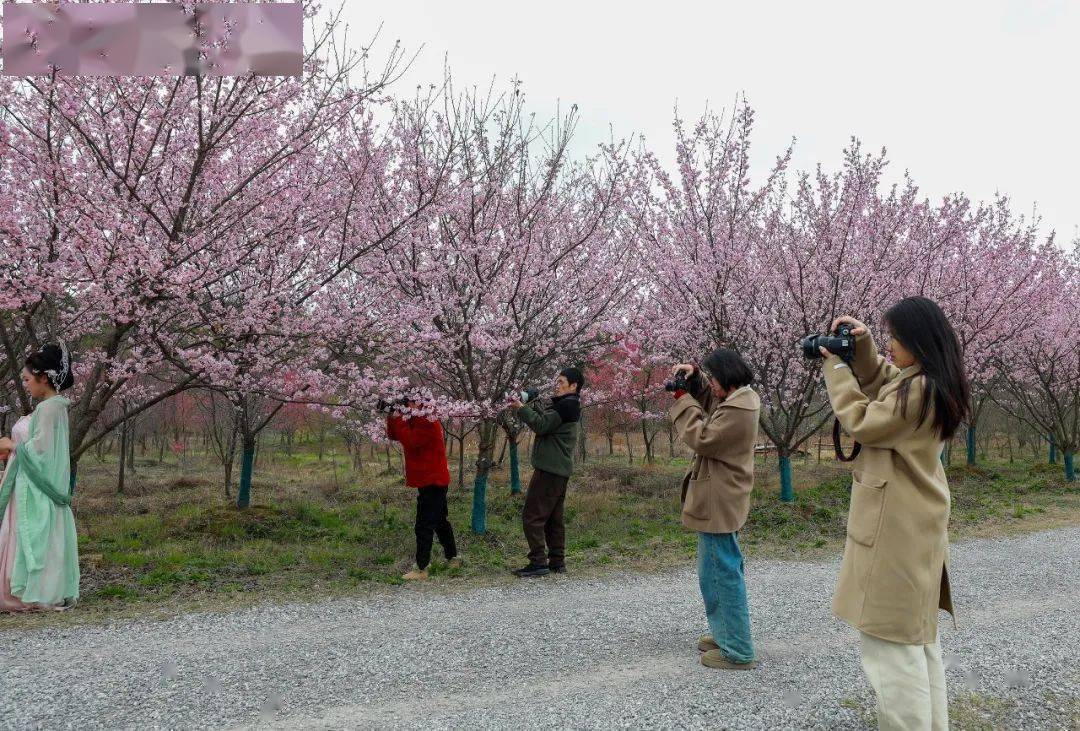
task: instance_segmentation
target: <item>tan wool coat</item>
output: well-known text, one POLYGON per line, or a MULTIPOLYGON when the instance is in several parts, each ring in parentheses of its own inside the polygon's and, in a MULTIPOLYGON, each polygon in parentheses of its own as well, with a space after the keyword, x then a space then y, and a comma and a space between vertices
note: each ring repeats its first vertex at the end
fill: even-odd
POLYGON ((668 411, 678 435, 693 451, 695 455, 682 483, 682 522, 690 530, 708 533, 732 533, 741 529, 747 519, 753 482, 754 452, 761 402, 755 391, 748 386, 737 389, 719 402, 699 377, 692 383, 694 392, 682 395, 668 411))
POLYGON ((950 494, 940 457, 945 443, 932 427, 933 405, 924 424, 917 423, 927 381, 917 365, 900 370, 878 355, 872 336, 865 334, 856 338, 856 350, 851 369, 837 355, 826 358, 823 365, 828 395, 844 430, 864 446, 853 464, 853 478, 844 554, 831 609, 837 617, 867 634, 902 644, 930 644, 937 639, 939 607, 954 615, 948 575, 948 523, 950 511, 950 494), (901 411, 899 395, 900 385, 910 379, 906 414, 901 411))

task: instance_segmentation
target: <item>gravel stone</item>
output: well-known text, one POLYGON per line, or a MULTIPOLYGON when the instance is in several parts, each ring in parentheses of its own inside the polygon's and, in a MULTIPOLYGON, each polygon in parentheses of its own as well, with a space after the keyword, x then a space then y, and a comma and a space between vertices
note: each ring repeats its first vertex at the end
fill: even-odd
MULTIPOLYGON (((185 615, 163 621, 113 622, 98 626, 0 632, 0 728, 152 729, 267 728, 539 729, 543 728, 664 729, 863 729, 872 715, 873 695, 860 671, 856 632, 830 616, 829 605, 838 567, 836 559, 824 562, 747 561, 748 589, 759 668, 749 672, 714 671, 700 666, 695 642, 707 628, 693 570, 646 575, 618 574, 600 578, 555 576, 468 589, 404 587, 371 597, 257 608, 234 613, 185 615)), ((958 629, 942 614, 941 636, 952 707, 966 702, 972 692, 991 697, 1010 728, 1076 729, 1080 691, 1080 527, 953 545, 950 570, 959 617, 958 629)))

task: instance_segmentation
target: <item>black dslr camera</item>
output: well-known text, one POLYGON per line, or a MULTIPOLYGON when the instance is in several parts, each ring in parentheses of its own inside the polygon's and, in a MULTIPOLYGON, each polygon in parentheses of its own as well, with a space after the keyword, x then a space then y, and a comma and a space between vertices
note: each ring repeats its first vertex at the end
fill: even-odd
POLYGON ((376 402, 376 409, 378 412, 390 414, 396 407, 404 406, 409 403, 409 399, 405 398, 400 398, 393 401, 388 401, 381 398, 376 402))
POLYGON ((822 358, 819 348, 821 347, 849 362, 854 357, 855 349, 855 337, 851 334, 852 326, 848 323, 841 323, 832 335, 809 335, 800 340, 804 357, 811 359, 822 358))
MULTIPOLYGON (((850 366, 855 354, 855 338, 852 334, 852 326, 848 323, 841 323, 832 335, 808 335, 800 341, 805 358, 814 359, 823 357, 819 349, 821 347, 838 356, 850 366)), ((837 417, 834 421, 832 435, 835 453, 838 460, 844 462, 851 462, 859 455, 862 445, 856 441, 850 455, 844 455, 841 443, 841 423, 837 417)))
POLYGON ((686 375, 684 371, 679 371, 672 380, 667 381, 664 385, 665 391, 670 392, 682 391, 689 392, 691 389, 686 375))

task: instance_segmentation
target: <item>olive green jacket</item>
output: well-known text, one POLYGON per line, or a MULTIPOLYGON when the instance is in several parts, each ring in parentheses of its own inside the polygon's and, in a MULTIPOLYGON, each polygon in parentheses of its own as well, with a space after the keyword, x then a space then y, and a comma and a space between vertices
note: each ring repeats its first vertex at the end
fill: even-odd
POLYGON ((574 463, 574 449, 577 443, 579 434, 579 425, 578 416, 581 410, 575 393, 562 399, 570 403, 559 405, 544 401, 527 404, 517 411, 517 418, 535 433, 531 456, 532 468, 567 478, 572 475, 574 463))

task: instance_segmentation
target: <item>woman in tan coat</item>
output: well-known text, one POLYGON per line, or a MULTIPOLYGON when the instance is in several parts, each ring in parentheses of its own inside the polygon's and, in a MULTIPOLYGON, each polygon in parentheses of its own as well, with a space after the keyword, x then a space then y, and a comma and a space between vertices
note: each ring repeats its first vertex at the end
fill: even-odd
POLYGON ((736 535, 747 520, 753 481, 754 451, 761 401, 750 385, 754 377, 748 365, 736 352, 720 347, 698 367, 688 364, 675 365, 672 372, 687 375, 687 390, 675 392, 676 401, 668 413, 681 439, 695 452, 682 486, 682 523, 698 533, 698 578, 711 633, 698 641, 702 665, 718 669, 741 670, 754 668, 755 660, 746 595, 743 559, 736 535))
POLYGON ((833 409, 842 426, 863 448, 853 464, 853 481, 844 554, 832 607, 835 615, 861 632, 861 664, 876 694, 879 729, 948 729, 946 690, 937 632, 939 607, 953 613, 947 567, 950 494, 940 457, 945 443, 968 415, 970 396, 958 338, 938 306, 924 297, 908 297, 887 311, 883 321, 890 334, 891 364, 879 355, 867 326, 851 317, 839 317, 833 324, 849 323, 855 336, 855 352, 850 365, 823 348, 825 380, 833 409))

